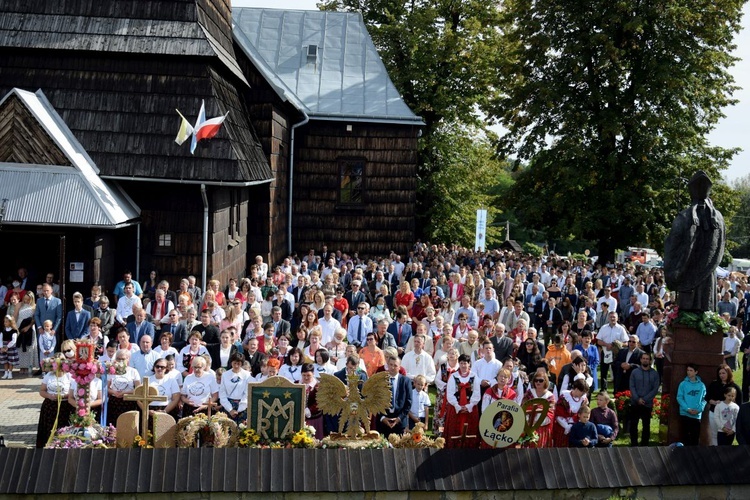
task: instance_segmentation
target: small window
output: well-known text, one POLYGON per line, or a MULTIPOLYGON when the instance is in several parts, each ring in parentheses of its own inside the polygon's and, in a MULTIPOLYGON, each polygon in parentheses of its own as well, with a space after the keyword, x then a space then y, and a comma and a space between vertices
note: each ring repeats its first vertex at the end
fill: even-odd
POLYGON ((316 45, 308 45, 307 48, 307 62, 310 63, 317 63, 318 61, 318 46, 316 45))
POLYGON ((340 174, 339 181, 339 202, 341 205, 354 206, 360 206, 364 204, 365 159, 341 159, 339 162, 339 170, 340 174))
POLYGON ((163 233, 158 235, 158 243, 159 247, 172 247, 172 234, 170 233, 163 233))
POLYGON ((155 254, 165 255, 174 254, 174 237, 173 233, 158 233, 156 241, 157 245, 154 251, 155 254))

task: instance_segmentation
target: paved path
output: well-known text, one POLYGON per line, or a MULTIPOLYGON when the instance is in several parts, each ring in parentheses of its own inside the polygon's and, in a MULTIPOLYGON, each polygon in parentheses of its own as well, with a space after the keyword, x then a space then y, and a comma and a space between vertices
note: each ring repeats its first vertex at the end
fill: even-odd
POLYGON ((21 377, 16 370, 13 380, 6 380, 0 379, 0 435, 4 436, 6 446, 15 447, 34 446, 36 442, 36 435, 37 425, 42 398, 39 394, 39 390, 41 383, 41 377, 21 377))

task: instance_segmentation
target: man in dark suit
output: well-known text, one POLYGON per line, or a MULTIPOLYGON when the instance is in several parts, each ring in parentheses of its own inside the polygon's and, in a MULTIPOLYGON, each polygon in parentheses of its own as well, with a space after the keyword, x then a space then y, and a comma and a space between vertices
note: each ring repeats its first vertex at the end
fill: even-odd
POLYGON ((250 365, 251 372, 255 378, 260 373, 262 362, 266 355, 258 351, 258 340, 256 337, 247 338, 243 346, 243 355, 250 365))
MULTIPOLYGON (((173 309, 168 313, 169 323, 162 325, 160 336, 169 333, 172 335, 172 346, 179 351, 183 347, 187 344, 189 332, 185 323, 180 322, 181 317, 178 309, 173 309)), ((160 337, 155 340, 155 344, 160 344, 160 337)))
POLYGON ((544 329, 545 334, 545 338, 551 338, 558 330, 563 321, 562 312, 556 306, 556 299, 551 296, 543 306, 541 318, 541 323, 544 329))
POLYGON ((52 287, 46 283, 42 287, 42 295, 37 302, 36 308, 34 314, 34 319, 40 335, 43 331, 43 322, 49 319, 52 323, 52 330, 57 332, 60 326, 62 319, 62 303, 60 299, 52 295, 52 287))
POLYGON ((408 415, 411 408, 412 398, 412 386, 411 381, 407 377, 400 374, 400 359, 396 357, 390 357, 387 362, 387 371, 390 376, 389 383, 392 391, 391 398, 392 403, 390 408, 383 414, 376 415, 376 429, 386 437, 393 433, 402 434, 408 427, 408 415))
POLYGON ((147 314, 143 308, 134 308, 135 321, 126 325, 126 330, 128 331, 130 338, 130 342, 140 346, 140 340, 143 335, 149 335, 152 339, 155 338, 155 332, 153 324, 147 321, 147 314))
POLYGON ((403 356, 407 344, 412 335, 412 327, 406 322, 407 316, 398 310, 395 314, 395 321, 390 324, 387 329, 387 333, 391 333, 396 341, 398 351, 400 356, 403 356))
POLYGON ((638 337, 635 335, 629 335, 628 345, 628 349, 620 349, 617 354, 615 361, 612 365, 615 390, 617 392, 629 390, 630 377, 632 370, 640 366, 641 355, 645 352, 638 347, 638 337))
POLYGON ((65 334, 67 339, 74 340, 79 339, 89 334, 89 323, 91 319, 91 314, 87 311, 83 309, 83 297, 81 293, 75 292, 73 296, 74 309, 68 312, 65 324, 65 334))
POLYGON ((292 304, 286 299, 286 293, 285 288, 281 287, 276 292, 276 296, 274 299, 273 304, 274 308, 278 307, 281 311, 281 317, 284 321, 291 322, 293 314, 292 304))
POLYGON ((305 284, 305 280, 304 276, 299 276, 298 279, 297 286, 293 287, 291 292, 294 297, 295 301, 295 309, 299 308, 299 305, 305 301, 305 294, 308 288, 305 284))
POLYGON ((360 280, 353 280, 351 284, 351 290, 345 293, 344 297, 347 301, 349 305, 349 318, 353 318, 353 316, 357 314, 357 306, 362 302, 366 302, 366 297, 365 293, 360 290, 362 284, 360 280))
POLYGON ((493 345, 495 354, 495 359, 502 360, 513 356, 514 346, 512 339, 505 334, 505 325, 499 322, 495 327, 495 335, 489 339, 493 345))
POLYGON ((272 322, 274 326, 274 331, 277 338, 283 334, 291 336, 291 325, 289 321, 282 319, 282 309, 275 305, 272 309, 272 322))

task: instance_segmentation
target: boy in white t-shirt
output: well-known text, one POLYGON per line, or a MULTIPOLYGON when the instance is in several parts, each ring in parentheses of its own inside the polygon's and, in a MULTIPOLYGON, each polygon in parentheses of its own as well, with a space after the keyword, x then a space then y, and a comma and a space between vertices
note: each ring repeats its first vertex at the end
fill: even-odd
POLYGON ((426 390, 426 379, 424 375, 416 375, 413 380, 413 389, 412 402, 409 414, 409 428, 413 429, 417 422, 421 422, 426 425, 426 408, 432 406, 426 390))

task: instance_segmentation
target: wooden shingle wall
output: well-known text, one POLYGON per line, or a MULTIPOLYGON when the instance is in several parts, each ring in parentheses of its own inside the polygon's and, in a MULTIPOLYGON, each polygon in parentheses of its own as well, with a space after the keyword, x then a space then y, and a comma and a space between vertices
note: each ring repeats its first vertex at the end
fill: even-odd
POLYGON ((71 166, 71 162, 48 134, 22 103, 18 97, 14 94, 5 101, 0 108, 0 162, 23 163, 42 165, 71 166))
POLYGON ((416 197, 417 127, 383 124, 351 123, 352 131, 346 132, 347 122, 313 121, 303 128, 303 133, 299 134, 299 148, 296 154, 293 237, 295 250, 302 251, 308 248, 318 248, 321 242, 326 242, 330 248, 340 248, 345 251, 357 251, 362 255, 383 255, 391 251, 406 252, 413 243, 415 236, 414 218, 416 197), (358 210, 338 206, 339 158, 361 158, 365 160, 364 202, 358 210))

